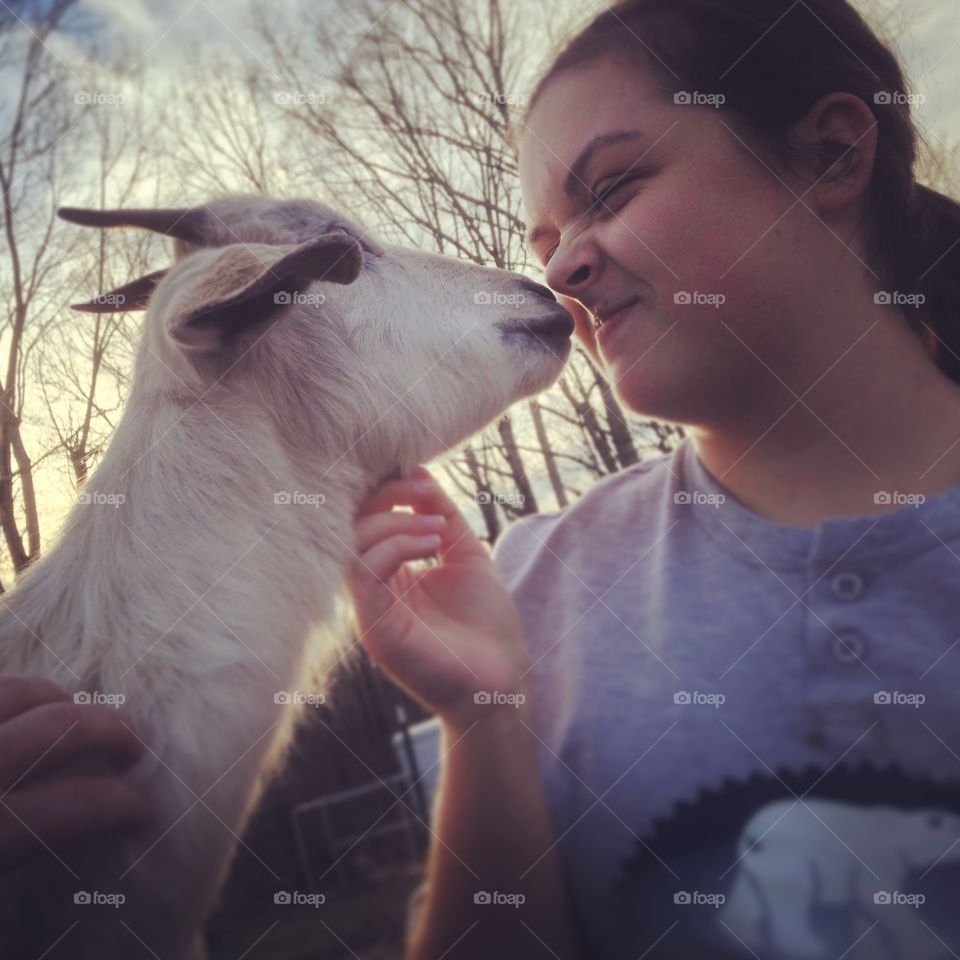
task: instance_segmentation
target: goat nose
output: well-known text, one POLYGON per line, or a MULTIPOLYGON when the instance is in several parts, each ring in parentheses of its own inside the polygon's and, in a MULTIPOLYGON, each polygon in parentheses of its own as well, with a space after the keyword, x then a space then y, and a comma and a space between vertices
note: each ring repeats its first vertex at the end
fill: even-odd
POLYGON ((558 302, 556 297, 552 290, 545 286, 527 278, 523 278, 520 282, 521 288, 531 293, 537 297, 552 302, 558 302))

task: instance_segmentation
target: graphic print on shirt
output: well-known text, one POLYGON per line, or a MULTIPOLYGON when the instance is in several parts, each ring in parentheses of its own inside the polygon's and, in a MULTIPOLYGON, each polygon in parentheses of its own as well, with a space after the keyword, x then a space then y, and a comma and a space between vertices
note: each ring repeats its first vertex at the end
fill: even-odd
POLYGON ((694 801, 678 803, 671 817, 658 821, 652 834, 635 842, 633 854, 624 861, 613 902, 613 922, 629 956, 661 957, 691 955, 727 960, 755 957, 771 960, 945 960, 960 954, 960 780, 948 783, 907 776, 900 768, 840 765, 828 773, 814 766, 796 774, 779 770, 776 777, 755 775, 745 782, 726 781, 720 789, 702 791, 694 801))

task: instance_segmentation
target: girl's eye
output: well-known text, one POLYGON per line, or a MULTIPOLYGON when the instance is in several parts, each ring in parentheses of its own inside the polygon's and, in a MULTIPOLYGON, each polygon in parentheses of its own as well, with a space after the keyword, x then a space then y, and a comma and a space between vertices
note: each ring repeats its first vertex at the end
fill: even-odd
POLYGON ((628 185, 641 178, 642 174, 631 174, 615 180, 608 186, 598 193, 594 194, 589 205, 589 210, 594 211, 607 204, 608 200, 616 195, 623 187, 628 185))
MULTIPOLYGON (((609 206, 608 201, 615 198, 618 193, 625 187, 637 181, 645 178, 647 174, 634 172, 617 177, 612 182, 598 193, 593 194, 587 208, 587 212, 601 212, 609 206)), ((551 257, 558 247, 555 245, 547 251, 543 258, 544 268, 548 264, 551 257)))

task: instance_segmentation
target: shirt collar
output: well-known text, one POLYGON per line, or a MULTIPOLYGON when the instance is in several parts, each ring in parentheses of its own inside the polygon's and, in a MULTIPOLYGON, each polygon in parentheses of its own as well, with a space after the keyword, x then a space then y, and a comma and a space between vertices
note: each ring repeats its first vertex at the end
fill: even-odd
POLYGON ((674 501, 677 509, 689 510, 707 534, 731 554, 748 563, 780 569, 800 568, 813 563, 827 566, 842 559, 845 566, 853 564, 869 567, 882 567, 938 546, 946 546, 960 557, 960 546, 950 546, 949 541, 960 536, 960 483, 918 504, 905 504, 874 515, 825 519, 815 527, 800 527, 772 521, 751 510, 726 489, 706 468, 697 455, 692 440, 688 435, 674 452, 674 501), (687 502, 677 502, 676 493, 688 494, 687 502))

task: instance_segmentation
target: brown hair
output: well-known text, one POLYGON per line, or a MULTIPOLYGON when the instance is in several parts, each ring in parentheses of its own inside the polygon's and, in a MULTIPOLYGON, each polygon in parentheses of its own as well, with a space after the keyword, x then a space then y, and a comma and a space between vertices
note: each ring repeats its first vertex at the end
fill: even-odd
POLYGON ((788 136, 788 128, 826 94, 842 90, 860 97, 876 117, 878 144, 866 206, 869 263, 890 292, 923 295, 923 309, 906 309, 910 325, 922 336, 939 369, 960 383, 960 203, 916 182, 914 174, 919 136, 911 117, 905 77, 897 59, 846 0, 622 0, 600 14, 566 44, 537 84, 523 117, 524 123, 547 82, 559 73, 601 57, 615 57, 652 67, 666 96, 688 90, 724 96, 722 107, 731 123, 764 161, 782 169, 799 160, 816 160, 819 170, 830 170, 856 159, 856 148, 836 143, 821 144, 813 158, 788 136))

